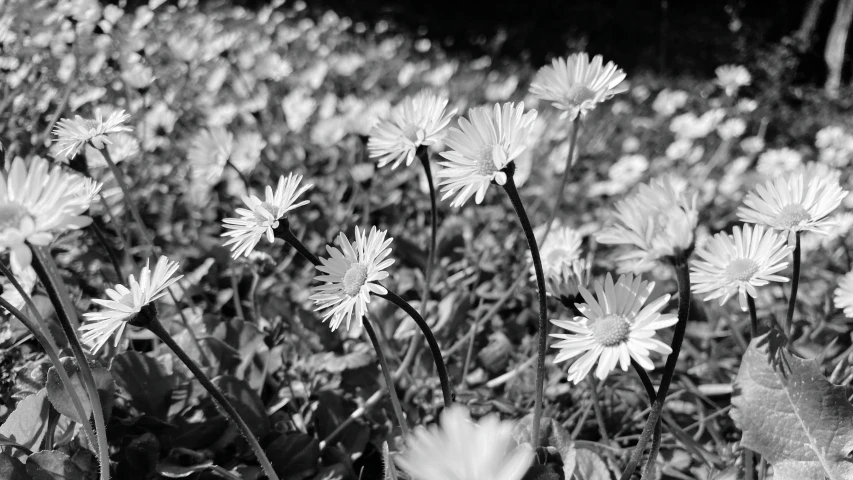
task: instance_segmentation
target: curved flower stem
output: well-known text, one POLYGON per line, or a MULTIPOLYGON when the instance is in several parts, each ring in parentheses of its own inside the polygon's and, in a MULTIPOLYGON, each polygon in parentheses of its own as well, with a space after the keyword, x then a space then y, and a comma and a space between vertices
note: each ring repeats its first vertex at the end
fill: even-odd
MULTIPOLYGON (((389 290, 386 294, 378 294, 376 295, 391 302, 406 312, 416 323, 422 331, 427 340, 435 362, 442 389, 445 407, 449 407, 453 401, 448 375, 439 346, 428 325, 418 312, 407 302, 389 290)), ((300 253, 306 259, 316 266, 321 264, 319 259, 304 246, 301 242, 292 232, 286 219, 283 219, 274 232, 300 253)))
MULTIPOLYGON (((649 399, 650 404, 653 404, 656 397, 656 393, 653 385, 647 373, 636 361, 632 359, 631 363, 634 369, 640 378, 649 399)), ((655 429, 650 452, 650 457, 656 457, 661 445, 662 425, 661 420, 658 420, 655 429)), ((650 480, 654 478, 654 468, 656 464, 653 462, 647 462, 641 478, 650 480)))
POLYGON ((757 312, 755 302, 751 296, 747 294, 747 301, 750 318, 750 329, 751 339, 757 338, 758 334, 758 327, 757 312))
POLYGON ((428 249, 428 255, 424 273, 424 282, 422 294, 421 314, 425 319, 427 316, 427 305, 430 295, 431 281, 435 260, 437 240, 437 207, 436 194, 429 159, 428 147, 424 146, 420 146, 417 150, 417 155, 422 164, 427 180, 429 188, 431 207, 430 223, 431 227, 430 243, 428 249))
POLYGON ((364 328, 368 335, 376 353, 387 387, 390 399, 404 438, 408 438, 409 434, 409 430, 407 422, 402 410, 396 391, 394 379, 388 365, 383 349, 375 331, 369 319, 365 316, 362 320, 364 328))
POLYGON ((147 314, 143 324, 133 324, 147 329, 153 333, 165 344, 169 347, 194 375, 232 421, 236 424, 254 452, 265 473, 270 480, 279 480, 277 475, 255 436, 251 431, 248 426, 231 403, 200 368, 174 340, 158 320, 152 303, 147 306, 154 310, 154 314, 147 314))
POLYGON ((71 304, 63 285, 51 272, 55 270, 48 252, 41 247, 30 246, 33 253, 32 265, 47 292, 56 312, 57 316, 77 361, 83 381, 86 387, 92 409, 97 439, 98 456, 101 467, 101 479, 106 480, 110 479, 109 446, 106 431, 104 413, 93 374, 71 319, 73 305, 71 304))
POLYGON ((800 233, 798 230, 795 234, 795 248, 793 252, 793 271, 791 289, 786 318, 786 322, 784 326, 784 331, 787 335, 793 333, 793 318, 796 305, 796 299, 797 295, 801 264, 801 242, 800 233))
MULTIPOLYGON (((646 445, 650 441, 657 424, 660 420, 663 407, 675 370, 685 333, 690 311, 690 277, 687 258, 679 258, 673 265, 676 273, 679 294, 678 319, 673 336, 671 347, 672 351, 667 358, 662 378, 651 411, 639 440, 631 455, 628 465, 619 480, 629 480, 638 466, 646 445)), ((650 455, 648 462, 652 463, 656 461, 655 457, 650 455)))
MULTIPOLYGON (((58 355, 58 348, 51 336, 42 329, 43 321, 37 313, 33 316, 39 318, 35 323, 13 306, 5 299, 0 296, 0 307, 4 308, 21 321, 43 347, 51 362, 54 366, 63 384, 71 399, 75 409, 82 420, 81 425, 91 446, 97 446, 98 442, 82 403, 58 355)), ((25 291, 20 290, 21 294, 26 296, 28 307, 32 303, 25 291)))
POLYGON ((514 163, 510 163, 505 169, 507 180, 503 187, 510 199, 526 237, 531 254, 536 276, 539 302, 538 345, 538 353, 535 395, 534 417, 532 422, 532 446, 534 451, 538 448, 540 423, 543 411, 543 395, 545 375, 545 360, 547 344, 547 309, 545 279, 537 242, 530 222, 525 210, 513 178, 515 167, 514 163))
POLYGON ((556 197, 552 208, 546 223, 546 229, 543 238, 543 242, 551 230, 555 219, 560 206, 565 188, 568 183, 568 179, 574 162, 574 153, 576 148, 577 140, 580 128, 580 115, 572 121, 569 151, 566 159, 566 163, 559 187, 556 193, 556 197))

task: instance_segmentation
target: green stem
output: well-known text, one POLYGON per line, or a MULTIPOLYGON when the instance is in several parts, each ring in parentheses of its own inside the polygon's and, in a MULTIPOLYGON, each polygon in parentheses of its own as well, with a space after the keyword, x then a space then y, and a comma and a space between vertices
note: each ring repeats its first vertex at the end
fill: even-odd
POLYGON ((101 467, 101 479, 106 480, 110 479, 109 446, 106 431, 104 414, 93 374, 71 319, 73 314, 76 319, 76 313, 72 312, 73 307, 61 281, 51 272, 56 272, 48 252, 41 247, 30 246, 33 253, 32 264, 46 291, 53 305, 69 344, 76 358, 92 407, 97 438, 98 454, 101 467))
POLYGON ((801 244, 800 233, 798 230, 795 234, 795 248, 793 252, 793 271, 791 289, 786 317, 785 332, 790 335, 793 333, 793 319, 796 306, 796 299, 798 291, 798 286, 800 274, 801 262, 801 244))
POLYGON ((572 121, 569 150, 566 160, 565 170, 564 170, 554 203, 546 223, 546 230, 543 236, 543 242, 550 232, 562 201, 563 196, 574 161, 574 153, 576 148, 577 140, 580 128, 580 115, 572 121))
POLYGON ((90 228, 95 234, 104 249, 107 253, 110 259, 120 284, 125 277, 122 272, 120 260, 113 249, 110 245, 103 231, 102 230, 93 219, 93 221, 90 225, 90 228))
MULTIPOLYGON (((676 325, 671 346, 672 351, 667 358, 662 378, 649 416, 640 438, 632 453, 627 467, 619 480, 629 480, 633 475, 639 463, 646 446, 651 439, 660 420, 664 404, 675 370, 685 333, 690 311, 690 277, 687 258, 680 258, 674 265, 678 284, 679 297, 678 312, 678 321, 676 325)), ((651 454, 648 461, 652 463, 657 460, 651 454)))
MULTIPOLYGON (((147 322, 141 325, 135 324, 152 332, 175 353, 178 358, 182 361, 240 430, 254 452, 264 471, 270 480, 279 480, 277 475, 255 436, 232 404, 201 369, 174 340, 161 324, 155 314, 146 317, 147 322)), ((149 305, 153 310, 153 303, 149 305)))
MULTIPOLYGON (((632 366, 640 378, 649 399, 650 404, 653 404, 656 397, 656 393, 653 385, 647 373, 633 358, 631 361, 632 366)), ((662 427, 662 423, 660 419, 656 425, 652 440, 652 444, 650 452, 650 457, 656 457, 661 445, 662 427)), ((647 462, 642 474, 641 479, 646 480, 651 480, 655 478, 654 471, 656 463, 652 462, 647 462)))
POLYGON ((134 219, 137 224, 145 244, 149 246, 153 251, 153 242, 148 236, 145 225, 138 210, 132 200, 129 188, 125 182, 123 175, 111 158, 108 148, 99 149, 105 159, 123 194, 124 200, 134 219))
POLYGON ((757 312, 755 302, 751 296, 747 294, 747 301, 750 318, 750 329, 751 339, 758 337, 758 327, 757 312))
POLYGON ((543 396, 545 376, 545 361, 547 345, 547 330, 548 326, 545 278, 536 238, 530 222, 525 210, 513 178, 515 167, 514 163, 510 163, 505 169, 507 178, 504 189, 509 197, 526 237, 533 263, 536 276, 539 302, 538 345, 538 352, 535 394, 534 416, 532 426, 532 446, 534 451, 538 448, 539 440, 540 420, 543 413, 543 396))
POLYGON ((366 315, 362 320, 364 328, 368 335, 376 353, 387 387, 394 411, 401 429, 404 438, 409 438, 409 429, 398 398, 393 377, 380 342, 374 329, 366 315))
POLYGON ((437 208, 436 193, 429 160, 428 147, 422 146, 417 149, 417 155, 422 164, 427 180, 429 188, 431 207, 430 223, 431 227, 430 243, 428 249, 428 255, 424 275, 424 282, 422 294, 421 314, 425 319, 427 316, 427 305, 429 300, 431 284, 431 279, 435 262, 437 239, 437 208))

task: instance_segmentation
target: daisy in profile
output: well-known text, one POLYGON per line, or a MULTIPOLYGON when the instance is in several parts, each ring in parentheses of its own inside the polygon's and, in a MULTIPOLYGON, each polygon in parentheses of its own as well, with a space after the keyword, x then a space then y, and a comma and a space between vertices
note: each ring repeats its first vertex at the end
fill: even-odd
POLYGON ((436 175, 443 179, 440 184, 444 193, 442 200, 457 195, 450 206, 460 207, 474 195, 477 205, 482 202, 489 184, 493 181, 501 186, 506 183, 506 174, 501 170, 519 156, 527 148, 527 141, 537 115, 535 110, 524 113, 523 102, 516 105, 512 103, 495 104, 494 108, 479 107, 469 110, 468 118, 459 118, 459 128, 451 128, 445 142, 451 150, 439 154, 447 160, 439 163, 443 167, 436 175))
POLYGON ((22 269, 29 267, 32 258, 29 244, 47 247, 58 233, 87 226, 91 223, 91 218, 83 215, 88 209, 94 195, 101 189, 99 182, 88 181, 78 174, 65 171, 57 165, 51 169, 47 160, 35 156, 28 163, 18 156, 13 161, 5 179, 0 178, 0 251, 10 251, 13 265, 17 265, 22 269))
POLYGON ((275 192, 270 186, 266 187, 264 201, 253 195, 242 197, 244 203, 247 208, 237 208, 236 213, 241 217, 237 218, 224 218, 223 227, 228 230, 221 236, 231 238, 225 242, 224 246, 230 246, 233 258, 238 258, 242 255, 248 256, 264 235, 270 243, 274 242, 274 229, 278 227, 280 219, 286 217, 289 212, 301 206, 308 204, 308 199, 297 202, 297 198, 314 185, 312 184, 300 186, 303 176, 290 173, 288 177, 280 176, 275 192))
POLYGON ((616 204, 615 224, 604 229, 596 235, 596 239, 602 244, 628 245, 631 249, 619 258, 622 271, 648 271, 659 261, 671 257, 678 257, 692 249, 694 238, 694 231, 698 223, 697 194, 689 194, 674 177, 665 176, 653 180, 648 184, 642 184, 636 193, 616 204))
POLYGON ((738 209, 738 217, 745 222, 759 224, 791 232, 810 231, 821 234, 826 234, 827 228, 833 226, 829 216, 837 208, 848 193, 841 188, 837 175, 827 169, 821 170, 811 169, 780 176, 756 187, 755 191, 749 192, 744 200, 744 205, 738 209))
POLYGON ((530 94, 552 103, 554 107, 564 111, 560 117, 574 120, 579 116, 583 117, 599 103, 606 101, 615 95, 627 91, 628 87, 622 83, 626 77, 625 73, 612 62, 603 65, 603 58, 599 55, 595 56, 591 62, 587 53, 578 53, 565 58, 557 58, 552 61, 552 65, 541 67, 531 84, 530 94))
POLYGON ((481 418, 477 423, 472 420, 466 407, 456 404, 441 412, 439 424, 428 427, 418 427, 406 441, 407 447, 396 460, 401 469, 416 480, 521 480, 530 467, 534 457, 532 449, 526 444, 519 445, 512 435, 514 422, 502 421, 494 414, 481 418))
POLYGON ((409 166, 413 161, 418 147, 431 145, 444 137, 445 130, 451 119, 456 113, 456 108, 445 114, 448 99, 423 91, 412 97, 407 97, 390 112, 389 118, 381 121, 372 129, 368 147, 371 158, 377 158, 379 168, 390 164, 393 170, 404 162, 409 166))
MULTIPOLYGON (((115 164, 122 162, 139 153, 140 149, 140 143, 133 135, 123 132, 107 136, 111 143, 106 148, 112 160, 115 164)), ((91 145, 86 145, 85 149, 87 164, 90 169, 101 168, 107 167, 108 165, 102 153, 91 145)))
POLYGON ((842 309, 846 317, 853 318, 853 272, 849 272, 840 279, 837 287, 834 292, 834 304, 837 309, 842 309))
POLYGON ((317 312, 323 310, 323 321, 330 320, 330 327, 334 331, 345 321, 348 330, 353 320, 360 323, 366 313, 371 293, 386 294, 387 290, 378 283, 390 275, 384 270, 395 262, 387 258, 391 253, 390 245, 393 239, 386 239, 386 232, 372 228, 368 236, 365 231, 355 228, 355 243, 351 243, 342 232, 339 236, 340 249, 330 246, 326 247, 331 258, 320 258, 321 265, 316 267, 322 274, 314 278, 325 283, 314 288, 315 293, 309 297, 315 303, 317 312))
POLYGON ((738 65, 724 65, 717 68, 715 71, 717 78, 715 82, 723 88, 728 96, 735 95, 741 87, 750 85, 751 81, 751 76, 749 72, 745 67, 738 65))
MULTIPOLYGON (((564 265, 570 265, 580 258, 582 237, 578 231, 570 227, 560 225, 555 221, 550 232, 547 224, 541 225, 533 231, 539 245, 539 249, 544 271, 546 277, 559 272, 564 265), (543 240, 547 230, 548 234, 543 240)), ((532 261, 528 254, 528 261, 531 262, 530 271, 533 272, 532 261)))
POLYGON ((85 313, 84 316, 88 321, 79 327, 84 333, 82 339, 92 353, 96 353, 108 342, 111 337, 115 336, 114 346, 118 346, 127 323, 133 320, 142 308, 165 295, 167 288, 179 280, 182 276, 174 276, 179 267, 179 263, 171 261, 166 256, 161 256, 152 273, 149 260, 140 272, 138 282, 132 273, 128 279, 129 288, 120 284, 111 289, 107 289, 106 293, 109 299, 94 299, 93 302, 101 306, 102 311, 85 313))
POLYGON ((752 226, 747 224, 742 227, 735 226, 732 235, 717 232, 697 254, 700 260, 694 262, 691 272, 692 292, 705 295, 704 301, 720 298, 720 305, 737 293, 741 308, 744 312, 748 308, 746 296, 757 297, 756 287, 767 285, 771 281, 787 283, 788 279, 776 274, 786 268, 788 264, 786 260, 793 250, 793 246, 786 246, 786 237, 780 233, 760 225, 752 226))
POLYGON ((596 363, 595 376, 603 380, 618 364, 623 371, 627 370, 632 359, 648 370, 655 369, 650 357, 651 350, 666 355, 672 352, 669 346, 654 338, 656 331, 674 325, 677 321, 677 315, 660 313, 671 297, 668 293, 644 306, 655 285, 631 274, 622 275, 615 284, 609 273, 602 284, 597 281, 595 285, 596 298, 584 286, 579 289, 585 303, 576 305, 582 314, 572 320, 551 320, 553 324, 573 333, 569 334, 551 334, 551 336, 562 340, 551 346, 560 350, 553 362, 558 363, 580 356, 568 369, 568 380, 577 384, 589 374, 596 363))
POLYGON ((96 109, 94 119, 86 119, 76 115, 73 120, 63 119, 58 122, 52 133, 58 137, 54 140, 59 146, 57 158, 67 161, 75 157, 78 152, 88 143, 97 149, 102 149, 107 144, 112 144, 111 140, 107 136, 108 134, 128 131, 132 129, 121 124, 131 117, 122 110, 114 112, 105 120, 102 115, 100 109, 96 109))

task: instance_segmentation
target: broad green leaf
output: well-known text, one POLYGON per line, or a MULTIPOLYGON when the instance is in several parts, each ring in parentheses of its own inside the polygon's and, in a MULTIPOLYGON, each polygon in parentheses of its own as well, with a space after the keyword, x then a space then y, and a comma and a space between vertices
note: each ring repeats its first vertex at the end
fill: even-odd
MULTIPOLYGON (((36 394, 29 396, 18 403, 15 409, 7 418, 0 428, 0 436, 35 451, 39 450, 46 431, 49 407, 46 390, 44 388, 36 394)), ((19 449, 9 449, 8 453, 16 458, 24 458, 24 453, 19 449)))
POLYGON ((588 449, 580 448, 576 450, 576 458, 577 464, 573 478, 577 480, 611 480, 611 474, 606 464, 596 452, 588 449))
POLYGON ((142 412, 161 419, 165 419, 169 408, 172 389, 171 380, 165 374, 156 360, 142 353, 133 351, 127 351, 116 356, 111 363, 110 370, 118 385, 127 392, 131 399, 131 404, 142 412))
POLYGON ((736 381, 731 416, 743 432, 742 445, 759 453, 774 466, 774 480, 795 480, 816 479, 845 480, 853 478, 853 408, 847 399, 844 388, 832 384, 825 378, 817 361, 798 358, 781 347, 782 342, 773 331, 753 340, 744 356, 736 381))
POLYGON ((7 480, 31 480, 31 478, 28 474, 24 465, 17 459, 5 453, 0 453, 0 478, 7 480))
MULTIPOLYGON (((46 389, 50 402, 58 412, 79 423, 85 420, 80 419, 77 411, 74 406, 70 396, 54 366, 47 371, 46 389)), ((114 397, 113 393, 115 384, 109 371, 96 362, 89 362, 104 412, 105 417, 109 418, 112 408, 114 397)), ((75 359, 71 357, 63 357, 60 361, 66 371, 87 415, 86 422, 91 416, 92 407, 88 397, 87 391, 75 359)))
POLYGON ((26 466, 26 470, 33 480, 86 480, 86 474, 66 455, 57 451, 41 451, 30 456, 27 461, 26 466))

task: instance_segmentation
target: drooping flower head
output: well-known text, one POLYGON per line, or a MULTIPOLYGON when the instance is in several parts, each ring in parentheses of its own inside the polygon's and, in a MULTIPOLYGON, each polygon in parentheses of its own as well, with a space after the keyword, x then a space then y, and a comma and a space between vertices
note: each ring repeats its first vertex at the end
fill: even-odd
POLYGON ((466 407, 456 404, 442 412, 438 426, 417 427, 407 441, 407 447, 395 463, 415 480, 520 480, 527 473, 535 454, 527 444, 518 445, 512 434, 514 422, 501 421, 496 415, 489 415, 474 423, 466 407))
POLYGON ((603 65, 603 59, 600 55, 594 56, 591 62, 587 53, 577 53, 565 58, 557 58, 552 61, 552 65, 541 67, 530 86, 530 93, 547 101, 551 101, 554 107, 564 111, 560 117, 573 120, 579 116, 583 117, 599 103, 606 101, 615 95, 627 91, 628 87, 622 83, 626 77, 625 73, 612 62, 603 65))
POLYGON ((706 294, 704 301, 720 298, 720 305, 737 293, 741 309, 745 312, 748 308, 746 296, 757 297, 756 287, 767 285, 770 281, 787 282, 788 279, 776 274, 788 266, 786 259, 793 250, 793 246, 786 246, 786 237, 778 232, 760 225, 752 226, 747 224, 742 227, 735 226, 732 235, 718 233, 708 240, 707 244, 696 253, 700 259, 693 263, 691 273, 692 291, 698 294, 706 294))
POLYGON ((382 167, 390 163, 393 170, 405 161, 407 167, 413 162, 417 148, 421 146, 430 146, 442 138, 451 119, 456 113, 456 108, 445 114, 448 101, 425 90, 412 97, 407 97, 390 111, 389 118, 381 121, 373 128, 368 145, 371 158, 378 158, 378 166, 382 167))
POLYGON ((58 122, 52 133, 58 137, 54 140, 59 146, 57 159, 68 161, 73 158, 87 142, 98 149, 103 149, 104 145, 112 143, 106 135, 130 130, 132 129, 121 124, 131 117, 122 110, 114 112, 104 121, 100 109, 96 109, 94 119, 85 119, 78 115, 73 120, 63 119, 58 122))
POLYGON ((21 157, 14 159, 5 180, 0 179, 0 251, 10 250, 14 263, 23 268, 29 267, 31 260, 31 252, 27 243, 46 247, 58 233, 87 226, 91 223, 91 218, 83 215, 88 209, 93 197, 101 189, 101 184, 84 178, 80 175, 64 171, 58 165, 51 168, 46 160, 39 157, 31 159, 28 166, 21 157))
POLYGON ((88 322, 81 325, 80 330, 84 332, 82 340, 90 349, 94 353, 98 351, 115 335, 115 345, 118 346, 127 323, 132 320, 146 306, 165 295, 166 289, 180 279, 182 275, 174 276, 179 267, 179 263, 171 261, 166 256, 161 256, 152 272, 150 268, 150 261, 141 269, 138 282, 132 273, 128 279, 129 288, 121 284, 117 284, 114 288, 105 290, 109 299, 94 299, 93 302, 101 306, 102 310, 84 314, 88 322))
POLYGON ((734 95, 742 86, 748 86, 751 82, 751 76, 749 72, 745 67, 738 65, 724 65, 717 68, 715 71, 717 77, 716 81, 725 91, 728 96, 734 95))
POLYGON ((301 206, 308 204, 308 200, 296 202, 297 198, 314 185, 312 184, 300 186, 302 175, 295 175, 291 172, 288 177, 280 176, 275 192, 269 185, 265 190, 265 201, 253 195, 241 197, 247 208, 237 208, 236 213, 241 216, 237 218, 224 218, 223 227, 229 230, 221 235, 230 238, 223 246, 231 246, 232 255, 235 259, 242 255, 248 256, 264 235, 271 244, 274 240, 274 229, 279 226, 279 221, 291 211, 301 206))
POLYGON ((656 262, 671 257, 678 257, 691 251, 694 240, 694 231, 698 222, 697 195, 687 193, 685 188, 678 186, 673 177, 665 176, 653 180, 647 185, 642 183, 636 193, 616 204, 616 223, 604 229, 596 235, 597 240, 604 244, 627 245, 633 248, 620 257, 620 271, 646 271, 652 268, 656 262))
POLYGON ((776 177, 748 193, 744 200, 744 206, 739 208, 738 215, 742 221, 764 225, 781 230, 793 232, 808 231, 823 234, 833 223, 827 218, 840 204, 847 194, 839 185, 838 176, 827 170, 820 172, 814 168, 806 172, 800 171, 776 177))
POLYGON ((849 272, 842 277, 838 282, 838 286, 834 292, 834 304, 836 308, 843 310, 845 316, 849 318, 853 318, 853 272, 849 272))
POLYGON ((474 195, 477 204, 482 202, 489 184, 493 181, 502 186, 506 181, 506 174, 501 170, 519 156, 527 147, 527 141, 537 115, 535 109, 525 113, 523 102, 516 105, 512 103, 495 104, 494 108, 484 107, 473 108, 469 111, 468 118, 459 118, 459 128, 450 128, 445 144, 452 150, 439 154, 447 160, 440 163, 442 168, 436 175, 443 179, 440 184, 444 193, 443 200, 456 194, 451 206, 461 206, 474 195))
POLYGON ((583 355, 568 369, 568 380, 576 384, 583 380, 590 372, 596 363, 595 376, 602 380, 618 365, 626 372, 632 359, 648 370, 655 369, 649 355, 652 350, 665 355, 672 353, 669 346, 653 337, 657 330, 671 326, 677 322, 677 315, 660 313, 671 297, 667 293, 643 307, 654 287, 654 282, 647 282, 630 274, 621 276, 615 284, 609 273, 603 283, 595 282, 595 297, 583 286, 579 291, 586 303, 576 304, 582 315, 570 320, 550 320, 554 325, 569 330, 572 334, 550 334, 562 340, 551 346, 560 350, 553 362, 558 363, 583 355))
POLYGON ((384 270, 395 262, 387 258, 391 253, 392 238, 385 238, 387 231, 380 231, 373 227, 368 235, 356 226, 355 233, 355 242, 351 244, 343 232, 339 236, 340 249, 327 245, 326 249, 331 258, 320 258, 321 265, 316 267, 322 274, 314 278, 325 283, 313 288, 316 293, 308 297, 315 302, 317 312, 323 310, 323 321, 330 320, 330 327, 334 331, 345 321, 348 330, 352 321, 360 322, 366 313, 371 293, 386 294, 387 290, 378 283, 390 275, 384 270))

